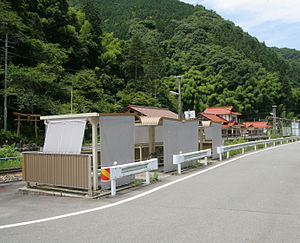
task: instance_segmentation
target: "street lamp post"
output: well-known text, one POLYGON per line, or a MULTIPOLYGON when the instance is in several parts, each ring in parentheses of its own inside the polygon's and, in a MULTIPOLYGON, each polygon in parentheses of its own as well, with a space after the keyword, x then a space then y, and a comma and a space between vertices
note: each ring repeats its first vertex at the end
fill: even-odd
POLYGON ((172 91, 170 91, 170 94, 174 95, 178 95, 178 119, 181 120, 182 120, 182 112, 181 97, 181 79, 183 76, 184 75, 180 75, 178 76, 174 76, 174 78, 178 78, 178 92, 172 91))
POLYGON ((277 132, 276 115, 276 110, 277 106, 275 105, 272 106, 273 110, 273 134, 275 135, 277 132))

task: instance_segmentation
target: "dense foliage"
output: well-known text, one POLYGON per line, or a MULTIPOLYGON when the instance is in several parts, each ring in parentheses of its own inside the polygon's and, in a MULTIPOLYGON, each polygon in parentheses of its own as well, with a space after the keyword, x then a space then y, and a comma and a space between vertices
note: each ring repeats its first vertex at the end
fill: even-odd
MULTIPOLYGON (((55 114, 68 113, 70 109, 70 88, 73 88, 73 112, 117 112, 129 104, 134 104, 167 107, 176 112, 177 98, 169 94, 169 90, 177 91, 177 80, 172 76, 183 73, 182 87, 183 109, 195 109, 198 113, 208 106, 223 105, 234 105, 238 111, 247 114, 249 119, 259 116, 264 117, 268 115, 273 104, 279 105, 279 114, 291 117, 298 114, 300 101, 300 74, 299 53, 269 48, 238 28, 231 21, 226 21, 214 12, 199 6, 195 7, 175 0, 131 0, 103 0, 73 1, 61 0, 57 1, 27 0, 0 0, 0 45, 4 47, 5 34, 8 34, 9 44, 8 89, 9 105, 8 109, 10 118, 13 111, 28 113, 55 114)), ((3 81, 4 48, 1 48, 0 76, 3 81)))

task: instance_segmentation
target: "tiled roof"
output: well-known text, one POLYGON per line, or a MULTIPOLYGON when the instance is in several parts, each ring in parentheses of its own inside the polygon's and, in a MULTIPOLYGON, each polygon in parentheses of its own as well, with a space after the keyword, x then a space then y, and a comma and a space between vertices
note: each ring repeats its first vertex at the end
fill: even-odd
POLYGON ((232 114, 237 115, 242 115, 242 113, 236 112, 231 112, 232 114))
POLYGON ((212 114, 209 114, 201 113, 199 114, 205 117, 211 121, 213 122, 220 123, 227 123, 228 121, 216 115, 212 114))
POLYGON ((128 112, 129 110, 133 110, 139 113, 143 116, 152 117, 164 117, 169 118, 178 119, 178 115, 175 113, 171 111, 166 108, 151 107, 132 105, 130 105, 121 112, 128 112))
POLYGON ((272 127, 270 124, 269 126, 267 121, 263 121, 261 122, 244 122, 243 124, 245 125, 247 129, 250 128, 265 128, 272 127))
POLYGON ((229 114, 242 115, 241 113, 235 112, 233 111, 234 107, 232 106, 225 106, 221 107, 210 107, 206 108, 204 112, 202 113, 211 114, 220 115, 229 114))
POLYGON ((232 126, 237 127, 243 127, 246 125, 240 124, 239 124, 234 120, 232 121, 227 124, 222 125, 222 127, 234 127, 232 126))

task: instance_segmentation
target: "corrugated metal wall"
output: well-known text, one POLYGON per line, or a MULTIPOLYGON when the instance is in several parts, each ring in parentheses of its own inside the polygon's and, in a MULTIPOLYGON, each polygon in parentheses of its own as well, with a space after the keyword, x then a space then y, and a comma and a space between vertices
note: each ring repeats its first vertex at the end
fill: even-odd
POLYGON ((90 185, 90 169, 91 155, 69 155, 55 154, 33 153, 23 153, 23 180, 25 181, 43 183, 47 184, 78 188, 89 189, 90 185))

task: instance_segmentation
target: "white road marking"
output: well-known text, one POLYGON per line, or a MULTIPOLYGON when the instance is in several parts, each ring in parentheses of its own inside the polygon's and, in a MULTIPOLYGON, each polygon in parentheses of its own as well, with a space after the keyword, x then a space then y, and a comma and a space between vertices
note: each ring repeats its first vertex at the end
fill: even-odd
POLYGON ((201 171, 192 174, 174 181, 168 183, 157 187, 148 191, 142 193, 126 199, 113 203, 107 205, 94 208, 66 214, 61 215, 57 216, 51 217, 35 220, 22 222, 13 224, 9 224, 0 226, 0 229, 4 229, 18 227, 23 226, 40 223, 56 220, 69 217, 80 215, 102 210, 113 207, 132 201, 150 194, 172 185, 186 180, 210 171, 217 168, 233 162, 235 161, 251 155, 270 150, 278 148, 289 145, 291 144, 284 144, 284 145, 272 147, 265 149, 253 152, 246 154, 240 156, 211 167, 201 171))

